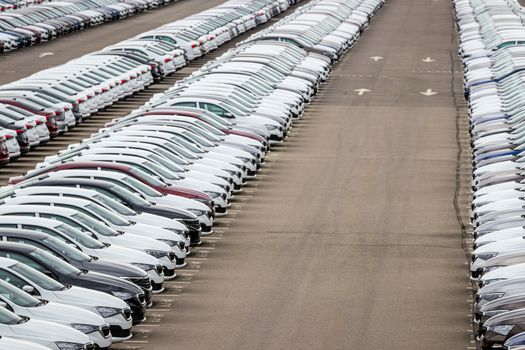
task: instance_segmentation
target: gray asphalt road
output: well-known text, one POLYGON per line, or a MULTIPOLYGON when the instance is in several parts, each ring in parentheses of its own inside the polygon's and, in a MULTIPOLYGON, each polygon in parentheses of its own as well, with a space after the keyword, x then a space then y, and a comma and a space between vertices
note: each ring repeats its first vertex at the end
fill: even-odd
POLYGON ((143 32, 156 28, 162 25, 207 9, 224 2, 223 0, 179 0, 178 2, 124 20, 108 23, 56 39, 47 43, 0 55, 0 85, 25 77, 38 71, 64 63, 70 60, 100 49, 143 32), (49 54, 41 58, 41 54, 49 54))
MULTIPOLYGON (((457 191, 459 207, 466 208, 468 169, 457 167, 456 117, 461 112, 461 78, 457 68, 451 10, 449 1, 390 0, 358 45, 335 67, 332 78, 284 143, 273 151, 263 171, 236 200, 228 217, 220 221, 215 234, 196 250, 188 268, 177 281, 168 283, 170 290, 151 313, 150 323, 137 328, 137 338, 126 345, 151 350, 184 349, 200 350, 353 349, 472 349, 466 258, 461 247, 461 230, 453 203, 457 191)), ((465 146, 465 123, 459 121, 459 144, 465 146)))

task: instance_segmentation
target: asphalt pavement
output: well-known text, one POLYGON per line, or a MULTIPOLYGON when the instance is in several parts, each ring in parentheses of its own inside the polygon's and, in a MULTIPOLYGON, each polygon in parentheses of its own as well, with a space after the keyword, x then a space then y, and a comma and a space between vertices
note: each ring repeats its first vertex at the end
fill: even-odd
POLYGON ((128 345, 150 350, 184 349, 207 350, 407 349, 474 349, 470 321, 471 291, 468 286, 466 258, 462 245, 462 223, 465 219, 468 197, 467 140, 460 70, 456 55, 457 46, 450 2, 442 0, 389 0, 356 47, 334 68, 330 80, 282 145, 275 147, 261 173, 236 199, 228 217, 219 221, 215 232, 189 261, 191 267, 170 285, 177 291, 164 297, 164 304, 151 312, 163 320, 158 324, 154 318, 139 331, 148 334, 128 345))

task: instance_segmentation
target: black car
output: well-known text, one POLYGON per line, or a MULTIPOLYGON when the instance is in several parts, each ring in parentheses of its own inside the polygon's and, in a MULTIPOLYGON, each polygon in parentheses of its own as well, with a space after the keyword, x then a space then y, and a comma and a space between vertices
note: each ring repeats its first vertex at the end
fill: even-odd
POLYGON ((51 178, 44 176, 40 176, 36 182, 36 178, 20 184, 21 188, 32 186, 57 186, 76 187, 93 190, 105 194, 138 213, 147 213, 162 216, 182 222, 188 228, 191 245, 197 245, 201 243, 200 236, 201 228, 197 217, 193 214, 186 211, 160 205, 152 205, 144 200, 134 195, 130 192, 117 185, 105 181, 99 180, 75 178, 51 178))
POLYGON ((525 333, 520 333, 508 339, 505 343, 503 347, 504 350, 510 350, 520 348, 524 346, 525 346, 525 333))
POLYGON ((480 331, 485 322, 492 317, 506 312, 525 308, 525 294, 521 293, 519 294, 513 295, 494 300, 485 304, 481 307, 475 311, 475 322, 477 323, 480 331))
POLYGON ((150 279, 146 272, 130 264, 114 261, 108 261, 96 257, 92 257, 82 252, 70 245, 60 240, 45 233, 41 232, 24 229, 10 228, 0 228, 0 241, 4 241, 27 244, 41 249, 58 257, 80 270, 86 270, 91 272, 95 272, 126 279, 140 287, 144 293, 147 306, 151 306, 152 302, 152 287, 150 279))
POLYGON ((142 289, 132 283, 119 278, 86 270, 81 270, 48 253, 41 249, 25 244, 5 242, 0 242, 0 257, 10 258, 25 264, 39 271, 63 284, 76 286, 108 293, 124 301, 130 306, 132 313, 133 323, 136 324, 144 320, 145 316, 145 297, 142 289))
POLYGON ((487 350, 495 348, 501 348, 508 339, 517 334, 525 332, 525 309, 519 309, 517 310, 505 312, 488 319, 483 326, 479 336, 480 344, 482 350, 487 350))

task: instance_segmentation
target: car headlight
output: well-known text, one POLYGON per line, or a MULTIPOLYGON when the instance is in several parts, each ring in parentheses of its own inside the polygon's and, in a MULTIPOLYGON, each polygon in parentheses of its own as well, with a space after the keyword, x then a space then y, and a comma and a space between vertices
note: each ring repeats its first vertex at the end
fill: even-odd
POLYGON ((186 209, 197 216, 201 216, 205 214, 206 212, 206 211, 198 209, 186 209))
POLYGON ((168 255, 168 252, 160 250, 148 249, 146 249, 145 252, 150 255, 156 258, 161 258, 168 255))
POLYGON ((69 342, 55 342, 55 345, 61 350, 83 350, 85 349, 85 345, 84 344, 69 342))
POLYGON ((125 300, 130 299, 135 297, 135 294, 129 293, 130 292, 115 291, 111 291, 111 294, 118 298, 122 300, 125 300))
POLYGON ((204 191, 204 193, 205 193, 212 197, 213 198, 215 198, 220 197, 220 193, 212 191, 204 191))
POLYGON ((483 284, 484 286, 492 284, 498 282, 505 280, 507 279, 504 278, 496 278, 498 279, 493 279, 483 280, 483 284))
POLYGON ((514 325, 496 325, 492 326, 489 326, 488 329, 489 330, 495 333, 505 336, 513 329, 514 325))
POLYGON ((177 245, 178 243, 177 241, 165 239, 157 239, 157 240, 166 244, 170 246, 171 247, 173 247, 177 245))
POLYGON ((109 307, 97 306, 96 309, 102 317, 107 318, 121 313, 121 309, 117 308, 109 307))
POLYGON ((476 254, 475 257, 485 261, 490 259, 498 255, 498 252, 488 252, 484 253, 476 254))
POLYGON ((266 125, 267 129, 270 130, 274 130, 278 129, 278 126, 272 125, 266 125))
POLYGON ((488 301, 492 301, 500 298, 503 297, 504 293, 486 293, 488 294, 484 294, 480 295, 480 299, 484 299, 488 301))
POLYGON ((147 271, 155 269, 155 265, 146 264, 140 263, 133 263, 132 265, 141 269, 145 271, 147 271))
POLYGON ((86 324, 71 324, 72 327, 77 330, 80 331, 85 334, 89 334, 94 332, 99 331, 99 326, 92 325, 86 324))

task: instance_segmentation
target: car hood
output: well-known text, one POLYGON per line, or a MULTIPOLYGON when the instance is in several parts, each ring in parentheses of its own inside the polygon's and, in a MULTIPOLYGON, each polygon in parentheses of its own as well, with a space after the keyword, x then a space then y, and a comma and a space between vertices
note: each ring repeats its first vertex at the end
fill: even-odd
POLYGON ((143 212, 136 216, 129 217, 129 219, 137 222, 137 224, 144 224, 150 227, 153 226, 159 226, 165 229, 173 229, 181 231, 187 230, 186 226, 182 223, 176 220, 171 219, 155 214, 143 212))
POLYGON ((61 323, 72 324, 77 323, 94 325, 99 326, 105 326, 106 323, 102 317, 94 313, 78 307, 63 304, 54 302, 48 302, 45 304, 37 307, 25 308, 25 312, 17 311, 18 314, 33 318, 41 319, 61 323))
POLYGON ((112 237, 104 237, 108 243, 115 244, 119 246, 126 247, 131 249, 143 251, 148 249, 162 250, 168 252, 172 250, 168 245, 164 243, 151 238, 129 233, 121 235, 112 237))
POLYGON ((146 277, 144 271, 128 263, 123 263, 115 260, 105 259, 94 259, 90 261, 86 261, 82 263, 82 268, 91 271, 105 274, 117 277, 146 277))
MULTIPOLYGON (((96 306, 104 306, 123 309, 128 307, 125 302, 111 295, 104 293, 76 286, 72 286, 71 288, 64 290, 51 292, 54 297, 54 301, 68 304, 79 305, 83 305, 91 307, 96 306)), ((47 299, 47 295, 42 296, 47 299)))
POLYGON ((92 255, 106 259, 110 259, 128 263, 141 263, 153 265, 159 264, 157 259, 143 252, 120 246, 116 245, 111 245, 103 249, 98 249, 88 250, 84 251, 90 255, 92 255))
POLYGON ((89 338, 84 334, 70 327, 51 322, 41 320, 31 319, 24 323, 8 326, 12 331, 14 336, 19 336, 29 340, 34 339, 54 341, 60 341, 80 343, 83 344, 90 343, 89 338))
POLYGON ((141 293, 141 289, 137 286, 130 282, 116 277, 95 272, 88 272, 77 276, 73 276, 71 284, 75 283, 77 285, 87 288, 101 290, 105 292, 116 291, 124 291, 136 294, 141 293))

